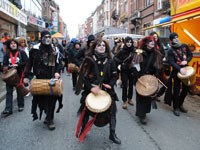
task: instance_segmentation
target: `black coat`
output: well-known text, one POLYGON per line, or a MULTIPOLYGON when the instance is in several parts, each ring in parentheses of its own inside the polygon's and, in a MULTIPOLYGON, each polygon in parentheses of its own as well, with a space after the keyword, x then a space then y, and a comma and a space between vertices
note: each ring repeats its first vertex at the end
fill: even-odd
POLYGON ((38 45, 34 45, 34 47, 30 50, 29 55, 29 60, 26 67, 25 77, 27 78, 33 69, 33 74, 38 78, 43 79, 47 79, 54 78, 54 73, 60 73, 60 72, 62 68, 62 64, 60 60, 56 58, 59 56, 57 55, 56 54, 55 65, 56 66, 51 66, 44 63, 46 63, 42 56, 46 54, 43 53, 46 53, 47 57, 53 52, 49 50, 47 51, 49 52, 45 52, 42 50, 42 46, 40 44, 38 45))

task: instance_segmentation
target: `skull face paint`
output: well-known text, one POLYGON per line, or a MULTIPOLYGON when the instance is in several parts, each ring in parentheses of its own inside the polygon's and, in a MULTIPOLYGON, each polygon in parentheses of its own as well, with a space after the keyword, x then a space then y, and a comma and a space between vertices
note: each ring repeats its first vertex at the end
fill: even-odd
POLYGON ((131 47, 133 45, 133 41, 132 40, 128 40, 126 43, 127 48, 128 47, 131 47))
POLYGON ((155 48, 154 47, 155 44, 153 40, 150 40, 147 45, 147 47, 151 48, 155 48))
POLYGON ((96 51, 99 53, 105 53, 106 49, 106 46, 104 42, 102 40, 102 42, 97 44, 95 48, 95 52, 96 51))
POLYGON ((50 45, 51 41, 51 36, 48 34, 46 35, 42 38, 42 43, 45 45, 50 45))

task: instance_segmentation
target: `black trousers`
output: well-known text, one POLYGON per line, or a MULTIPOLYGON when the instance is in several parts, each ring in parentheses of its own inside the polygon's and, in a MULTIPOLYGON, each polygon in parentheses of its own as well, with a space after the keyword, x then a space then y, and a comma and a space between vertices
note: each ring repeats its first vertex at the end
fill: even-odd
POLYGON ((132 99, 133 95, 133 89, 134 81, 134 77, 131 72, 122 72, 121 78, 122 80, 122 99, 124 103, 125 101, 126 103, 127 99, 132 99))
POLYGON ((146 116, 146 113, 150 113, 151 109, 151 104, 152 98, 150 97, 146 97, 139 95, 136 91, 136 116, 141 117, 141 118, 146 116))
POLYGON ((73 73, 72 74, 72 81, 73 87, 76 87, 77 80, 78 76, 78 74, 79 73, 75 72, 73 73))
POLYGON ((40 119, 44 110, 45 114, 46 112, 46 120, 48 121, 52 121, 54 118, 54 114, 57 98, 56 96, 42 95, 36 95, 38 96, 33 96, 32 104, 32 108, 31 113, 33 114, 33 118, 37 113, 36 114, 37 108, 38 106, 40 110, 40 119))
POLYGON ((174 82, 173 93, 173 107, 174 109, 178 108, 183 105, 185 97, 186 97, 189 90, 189 87, 182 83, 180 79, 179 79, 175 73, 173 75, 174 82), (181 89, 182 86, 182 91, 181 89))

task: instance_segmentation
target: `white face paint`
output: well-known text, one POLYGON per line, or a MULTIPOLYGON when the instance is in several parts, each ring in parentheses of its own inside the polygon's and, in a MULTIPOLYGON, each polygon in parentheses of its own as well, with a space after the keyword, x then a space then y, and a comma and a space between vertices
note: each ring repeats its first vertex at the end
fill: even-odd
POLYGON ((155 44, 153 40, 149 41, 150 42, 146 45, 150 48, 153 48, 155 44))
POLYGON ((12 50, 16 50, 17 49, 17 45, 13 40, 10 44, 11 51, 12 50))
POLYGON ((105 53, 106 49, 106 46, 104 42, 102 40, 102 42, 96 45, 95 50, 96 51, 99 53, 105 53))
POLYGON ((51 36, 48 34, 46 35, 42 38, 42 43, 45 45, 50 45, 51 41, 51 36))
POLYGON ((130 40, 126 42, 127 47, 131 47, 133 44, 134 43, 130 40))

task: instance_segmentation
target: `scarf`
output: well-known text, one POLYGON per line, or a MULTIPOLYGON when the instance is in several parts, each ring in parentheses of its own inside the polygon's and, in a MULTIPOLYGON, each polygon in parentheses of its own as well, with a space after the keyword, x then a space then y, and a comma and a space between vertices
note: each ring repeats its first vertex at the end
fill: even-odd
POLYGON ((173 52, 175 59, 176 63, 179 65, 182 63, 180 62, 187 60, 187 56, 186 53, 187 55, 186 48, 187 47, 181 47, 177 48, 173 48, 173 52))

